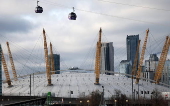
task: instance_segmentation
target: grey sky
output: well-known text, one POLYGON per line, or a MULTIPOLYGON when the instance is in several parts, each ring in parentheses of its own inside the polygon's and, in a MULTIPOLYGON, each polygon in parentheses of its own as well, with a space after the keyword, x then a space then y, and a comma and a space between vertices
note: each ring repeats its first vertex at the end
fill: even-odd
MULTIPOLYGON (((5 42, 7 41, 11 42, 11 47, 13 55, 19 56, 15 58, 23 62, 28 60, 25 58, 21 59, 20 53, 24 56, 29 57, 29 60, 35 60, 35 57, 43 59, 37 59, 37 61, 44 60, 43 47, 42 29, 45 28, 47 34, 48 44, 51 41, 54 47, 54 53, 60 54, 62 60, 61 64, 63 67, 80 66, 84 65, 83 68, 91 68, 90 64, 94 64, 95 48, 96 43, 98 39, 98 32, 101 26, 103 30, 103 36, 102 40, 105 42, 113 42, 115 49, 115 64, 119 65, 118 64, 122 59, 126 59, 126 36, 139 34, 141 39, 143 40, 145 35, 145 30, 149 28, 150 30, 150 36, 149 40, 154 43, 148 47, 155 48, 157 44, 155 43, 158 41, 162 42, 159 44, 162 45, 165 38, 170 32, 170 20, 169 22, 170 13, 169 0, 129 0, 73 0, 70 1, 66 0, 40 0, 39 5, 43 7, 44 11, 42 14, 36 14, 34 10, 36 6, 36 0, 0 0, 0 41, 5 53, 7 53, 5 42), (68 14, 73 11, 71 7, 75 7, 75 11, 77 15, 77 20, 75 21, 68 20, 68 14)), ((154 53, 159 51, 163 48, 160 47, 159 50, 154 49, 152 52, 154 53)), ((24 63, 26 64, 31 67, 31 64, 24 63)), ((151 49, 147 50, 151 53, 151 49)))

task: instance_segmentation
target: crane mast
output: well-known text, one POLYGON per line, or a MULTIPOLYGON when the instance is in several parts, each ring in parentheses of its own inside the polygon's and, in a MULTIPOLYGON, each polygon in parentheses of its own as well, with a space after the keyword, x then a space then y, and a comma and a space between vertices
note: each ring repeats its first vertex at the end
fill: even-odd
POLYGON ((47 44, 46 39, 45 30, 43 29, 44 45, 45 58, 46 66, 46 72, 47 76, 48 86, 52 86, 53 84, 51 82, 51 76, 49 63, 48 52, 47 44))
POLYGON ((8 86, 8 87, 12 87, 11 82, 10 76, 8 70, 7 66, 3 52, 2 47, 1 50, 2 62, 5 75, 8 86))
POLYGON ((100 69, 100 65, 101 61, 100 63, 101 59, 101 36, 102 30, 100 27, 99 34, 99 39, 97 43, 96 53, 95 66, 95 73, 96 77, 95 82, 94 84, 99 85, 100 69))
POLYGON ((150 29, 146 30, 146 34, 144 43, 142 49, 142 51, 139 64, 137 73, 136 78, 136 84, 138 84, 139 83, 140 75, 142 71, 142 68, 144 57, 146 47, 148 36, 149 30, 150 29))
POLYGON ((51 41, 50 44, 50 53, 51 51, 50 61, 51 65, 50 63, 51 67, 49 68, 51 69, 51 73, 54 74, 55 74, 55 69, 54 62, 54 58, 52 46, 51 41))
POLYGON ((140 41, 142 40, 139 40, 138 43, 137 50, 136 51, 135 58, 132 70, 132 79, 134 75, 136 76, 137 65, 139 56, 140 41))
POLYGON ((17 81, 17 79, 18 81, 17 76, 14 63, 13 60, 12 54, 9 46, 9 42, 6 42, 8 50, 10 61, 12 69, 14 80, 17 81))
POLYGON ((158 63, 157 69, 156 70, 154 79, 156 84, 159 84, 162 74, 162 73, 166 59, 169 49, 170 43, 170 39, 167 35, 166 40, 164 46, 162 50, 162 51, 159 62, 158 63))

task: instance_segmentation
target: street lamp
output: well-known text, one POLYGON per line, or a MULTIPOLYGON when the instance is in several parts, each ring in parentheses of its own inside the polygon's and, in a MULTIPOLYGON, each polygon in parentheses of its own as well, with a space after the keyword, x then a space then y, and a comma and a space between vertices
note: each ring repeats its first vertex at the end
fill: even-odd
POLYGON ((115 106, 116 106, 117 99, 116 101, 115 99, 115 106))
POLYGON ((83 101, 80 101, 80 106, 82 102, 83 101))
POLYGON ((69 101, 70 106, 71 106, 71 101, 69 101))
POLYGON ((102 86, 103 90, 102 101, 102 105, 104 105, 104 86, 102 86))
POLYGON ((89 102, 91 101, 87 100, 88 106, 89 106, 89 102))
POLYGON ((126 100, 126 102, 127 106, 128 106, 128 100, 126 100))

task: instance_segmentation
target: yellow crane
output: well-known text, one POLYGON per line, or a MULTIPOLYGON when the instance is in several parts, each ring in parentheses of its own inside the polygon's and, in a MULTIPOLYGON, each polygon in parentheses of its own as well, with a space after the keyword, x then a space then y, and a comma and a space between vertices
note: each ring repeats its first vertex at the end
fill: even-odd
POLYGON ((149 30, 150 29, 146 30, 146 34, 144 42, 142 49, 142 51, 139 63, 138 68, 137 74, 136 77, 136 84, 138 84, 139 83, 140 75, 142 71, 142 68, 144 57, 146 47, 148 36, 149 30))
POLYGON ((55 70, 54 59, 53 51, 51 41, 50 43, 50 53, 51 51, 50 58, 50 64, 51 62, 50 66, 51 72, 53 74, 55 74, 55 70))
POLYGON ((139 39, 137 49, 136 51, 135 58, 132 70, 132 80, 134 75, 135 77, 136 75, 137 66, 138 62, 139 54, 140 43, 141 39, 140 41, 139 39))
POLYGON ((46 66, 46 72, 47 76, 48 86, 52 86, 53 84, 51 82, 51 76, 49 62, 48 55, 48 51, 46 39, 45 30, 43 29, 44 45, 45 58, 46 66))
POLYGON ((9 46, 9 42, 6 42, 8 50, 8 52, 9 56, 12 69, 14 80, 17 81, 17 79, 18 81, 17 76, 14 63, 13 60, 12 54, 9 46))
POLYGON ((156 84, 159 84, 160 80, 162 76, 162 73, 166 59, 169 49, 170 43, 170 39, 167 35, 165 43, 163 47, 159 62, 158 63, 157 69, 156 70, 154 79, 156 84))
POLYGON ((99 85, 100 69, 100 65, 101 61, 100 63, 101 59, 101 36, 102 30, 100 27, 99 34, 99 39, 97 43, 96 53, 95 66, 95 73, 96 77, 95 82, 94 84, 99 85))
POLYGON ((11 82, 10 75, 9 74, 7 65, 5 59, 2 48, 1 49, 2 62, 5 75, 8 86, 8 87, 12 87, 11 82))

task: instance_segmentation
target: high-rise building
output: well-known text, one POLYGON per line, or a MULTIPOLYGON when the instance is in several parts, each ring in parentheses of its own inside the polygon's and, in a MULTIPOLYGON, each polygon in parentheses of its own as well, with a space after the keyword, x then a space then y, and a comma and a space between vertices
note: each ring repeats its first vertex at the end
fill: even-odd
MULTIPOLYGON (((58 54, 53 54, 54 56, 54 62, 55 70, 60 70, 60 55, 58 54)), ((60 71, 56 71, 56 74, 60 74, 60 71)))
POLYGON ((127 34, 126 42, 127 54, 127 60, 131 61, 132 62, 132 66, 135 58, 135 57, 137 49, 139 39, 139 35, 132 35, 128 36, 127 34))
MULTIPOLYGON (((55 68, 55 74, 60 74, 60 71, 57 70, 60 70, 60 55, 59 54, 53 54, 53 57, 54 57, 54 68, 55 68)), ((51 58, 51 56, 49 55, 49 58, 51 58)), ((50 63, 51 64, 51 63, 50 63)), ((50 66, 51 66, 51 65, 50 66)))
MULTIPOLYGON (((126 42, 127 55, 127 59, 131 64, 132 67, 133 65, 136 54, 138 43, 139 39, 139 35, 127 35, 126 42)), ((132 70, 131 68, 127 74, 131 74, 131 70, 132 70)))
POLYGON ((1 53, 1 44, 0 46, 0 96, 2 96, 2 65, 1 62, 2 64, 1 53))
MULTIPOLYGON (((149 58, 149 60, 145 60, 145 68, 143 73, 143 77, 149 79, 154 80, 155 71, 156 71, 158 65, 159 59, 156 54, 151 54, 149 58)), ((162 76, 160 82, 167 84, 170 84, 170 60, 166 60, 164 66, 162 73, 162 76)))
POLYGON ((114 71, 114 51, 113 42, 108 42, 104 43, 104 41, 101 45, 101 68, 100 66, 101 70, 101 74, 105 74, 103 73, 110 75, 110 73, 106 73, 103 71, 114 71))

